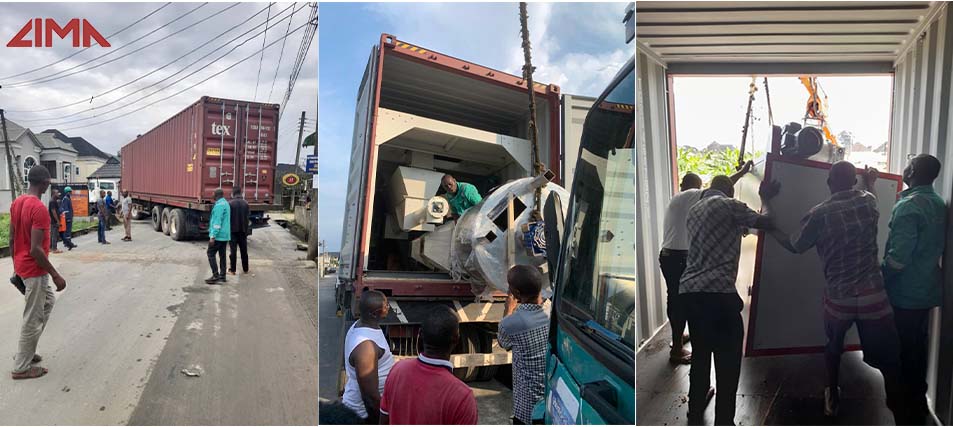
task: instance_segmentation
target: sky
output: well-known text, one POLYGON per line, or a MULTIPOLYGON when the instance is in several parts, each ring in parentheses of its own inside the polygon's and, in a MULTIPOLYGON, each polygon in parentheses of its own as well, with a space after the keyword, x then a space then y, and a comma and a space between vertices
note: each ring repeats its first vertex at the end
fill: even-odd
MULTIPOLYGON (((683 76, 674 78, 676 136, 678 144, 702 148, 714 141, 724 145, 740 145, 751 77, 691 77, 683 76)), ((821 76, 817 81, 828 97, 828 125, 835 135, 845 130, 854 133, 856 143, 877 147, 889 139, 892 87, 892 76, 821 76)), ((769 90, 775 123, 781 126, 792 121, 801 122, 805 113, 808 93, 797 77, 769 77, 769 90)), ((770 139, 767 104, 762 77, 758 77, 753 112, 755 119, 752 129, 754 137, 758 150, 766 150, 770 139)))
MULTIPOLYGON (((197 9, 202 3, 176 3, 168 5, 146 19, 111 37, 115 33, 161 7, 165 3, 0 3, 0 107, 8 111, 7 118, 36 132, 56 127, 69 136, 83 137, 106 153, 115 154, 124 145, 205 96, 274 103, 281 103, 288 86, 288 81, 306 29, 293 30, 306 23, 310 7, 300 2, 282 13, 292 3, 275 3, 270 10, 270 28, 265 35, 267 47, 263 59, 258 54, 229 70, 180 94, 124 117, 104 123, 96 123, 134 110, 183 90, 263 49, 262 26, 269 17, 268 3, 210 3, 197 9), (82 50, 72 46, 71 39, 55 40, 53 48, 10 48, 5 45, 33 17, 53 18, 62 26, 74 18, 85 18, 106 38, 112 47, 94 46, 66 60, 61 60, 82 50), (79 105, 45 112, 17 112, 61 106, 93 97, 142 77, 196 48, 236 25, 234 29, 167 67, 123 88, 79 105), (89 110, 155 84, 209 53, 211 54, 168 80, 107 107, 89 110), (282 57, 282 42, 272 43, 284 37, 292 10, 296 11, 290 21, 292 34, 287 37, 282 57), (110 63, 105 63, 156 41, 154 45, 110 63), (214 60, 246 39, 247 43, 212 64, 214 60), (172 86, 140 101, 136 100, 168 85, 172 86), (129 103, 133 104, 111 113, 106 112, 129 103), (172 83, 194 71, 198 72, 177 83, 172 83), (226 42, 251 31, 225 47, 226 42), (64 78, 44 82, 47 76, 64 78), (89 64, 65 71, 90 60, 89 64), (14 76, 34 69, 40 69, 27 74, 14 76), (102 67, 86 70, 98 64, 102 67)), ((294 156, 300 112, 305 110, 308 118, 315 119, 317 111, 317 42, 313 41, 279 126, 278 161, 291 164, 294 156)), ((310 123, 308 131, 313 132, 316 126, 310 123)))
MULTIPOLYGON (((381 33, 387 33, 409 43, 512 74, 520 75, 523 61, 519 32, 518 3, 321 3, 320 79, 321 83, 319 128, 320 152, 320 235, 331 252, 340 247, 356 99, 359 85, 372 47, 379 42, 381 33)), ((625 43, 625 31, 622 20, 626 3, 530 3, 528 8, 535 82, 560 85, 562 93, 597 97, 616 73, 634 53, 633 45, 625 43)))

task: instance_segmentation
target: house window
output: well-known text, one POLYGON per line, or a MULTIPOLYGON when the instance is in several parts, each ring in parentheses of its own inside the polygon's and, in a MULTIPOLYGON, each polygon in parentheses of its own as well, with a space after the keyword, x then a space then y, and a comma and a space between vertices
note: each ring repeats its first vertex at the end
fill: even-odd
POLYGON ((23 179, 24 183, 28 183, 28 176, 30 171, 33 167, 37 165, 36 159, 28 155, 23 162, 23 179))
POLYGON ((58 169, 56 166, 56 161, 41 161, 41 165, 43 165, 50 173, 53 180, 57 180, 58 169))
POLYGON ((70 183, 70 179, 72 168, 72 164, 70 163, 66 163, 64 162, 63 166, 64 166, 63 170, 64 172, 63 177, 63 181, 68 183, 69 181, 70 183))

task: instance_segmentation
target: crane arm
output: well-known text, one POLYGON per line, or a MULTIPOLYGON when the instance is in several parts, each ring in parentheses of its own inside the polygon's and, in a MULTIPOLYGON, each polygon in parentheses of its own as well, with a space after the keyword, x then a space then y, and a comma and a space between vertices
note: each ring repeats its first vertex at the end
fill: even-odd
POLYGON ((823 91, 818 84, 816 76, 800 76, 799 79, 808 91, 809 96, 806 109, 806 117, 820 121, 823 133, 828 141, 835 146, 839 145, 828 125, 827 102, 826 93, 822 96, 820 92, 823 91))

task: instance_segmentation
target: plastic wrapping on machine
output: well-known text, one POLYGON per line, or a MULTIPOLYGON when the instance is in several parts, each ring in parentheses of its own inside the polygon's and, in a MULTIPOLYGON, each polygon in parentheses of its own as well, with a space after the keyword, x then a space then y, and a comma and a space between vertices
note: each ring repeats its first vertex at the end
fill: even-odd
MULTIPOLYGON (((542 237, 542 221, 533 217, 535 187, 546 182, 535 178, 523 178, 506 183, 484 198, 482 202, 470 208, 459 218, 454 227, 450 253, 451 263, 450 276, 455 280, 465 280, 471 283, 474 295, 481 299, 488 299, 494 291, 507 292, 506 273, 509 267, 507 240, 508 226, 507 211, 509 194, 513 194, 514 240, 513 263, 535 265, 546 271, 545 241, 542 237)), ((568 201, 568 191, 557 185, 549 183, 542 188, 541 200, 545 201, 551 192, 555 192, 568 201)), ((544 295, 551 295, 551 286, 544 290, 544 295)))

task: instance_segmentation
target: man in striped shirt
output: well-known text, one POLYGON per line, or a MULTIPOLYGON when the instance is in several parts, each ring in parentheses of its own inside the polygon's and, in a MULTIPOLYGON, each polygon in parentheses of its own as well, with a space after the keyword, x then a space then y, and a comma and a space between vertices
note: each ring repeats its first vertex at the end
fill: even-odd
POLYGON ((886 293, 878 259, 877 226, 879 215, 872 189, 878 173, 875 169, 864 170, 863 179, 867 191, 853 189, 857 182, 857 171, 851 163, 843 161, 832 164, 827 182, 832 196, 810 210, 801 221, 801 229, 790 237, 776 230, 772 233, 785 248, 794 253, 803 253, 815 246, 822 262, 827 283, 824 296, 824 323, 828 341, 825 352, 829 386, 825 390, 825 415, 836 416, 839 404, 838 372, 846 334, 852 324, 857 323, 865 363, 880 370, 884 378, 887 397, 887 405, 894 413, 896 421, 902 422, 899 341, 891 307, 886 293))

